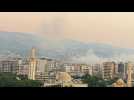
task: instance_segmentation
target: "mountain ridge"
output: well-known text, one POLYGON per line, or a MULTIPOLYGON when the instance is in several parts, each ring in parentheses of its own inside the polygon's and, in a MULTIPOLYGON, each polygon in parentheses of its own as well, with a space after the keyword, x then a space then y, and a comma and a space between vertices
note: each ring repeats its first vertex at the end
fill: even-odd
POLYGON ((83 57, 89 55, 95 55, 91 57, 107 58, 111 58, 115 56, 119 56, 123 54, 128 55, 133 55, 134 53, 134 49, 128 48, 123 48, 115 47, 111 45, 99 43, 84 43, 79 41, 67 39, 63 40, 60 40, 56 42, 54 40, 52 43, 51 39, 49 40, 50 39, 35 36, 32 34, 16 32, 0 32, 0 54, 6 54, 8 51, 16 53, 22 55, 22 56, 26 56, 30 54, 30 50, 32 47, 36 47, 38 51, 38 55, 40 56, 44 56, 56 59, 71 60, 73 59, 71 58, 78 58, 83 57))

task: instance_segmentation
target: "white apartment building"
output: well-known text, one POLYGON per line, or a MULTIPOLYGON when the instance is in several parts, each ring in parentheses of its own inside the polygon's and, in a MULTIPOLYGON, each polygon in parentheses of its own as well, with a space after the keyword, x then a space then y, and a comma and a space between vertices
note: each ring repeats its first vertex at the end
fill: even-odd
POLYGON ((81 71, 82 73, 92 75, 92 66, 88 65, 82 65, 81 67, 81 71))
POLYGON ((69 73, 71 73, 74 69, 74 65, 72 64, 63 64, 63 71, 69 73))

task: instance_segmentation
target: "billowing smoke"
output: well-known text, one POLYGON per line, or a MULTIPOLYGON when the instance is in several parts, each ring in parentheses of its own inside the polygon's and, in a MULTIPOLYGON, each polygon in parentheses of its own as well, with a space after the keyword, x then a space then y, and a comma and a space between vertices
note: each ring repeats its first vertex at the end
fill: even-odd
POLYGON ((85 56, 75 57, 75 56, 71 58, 71 62, 76 63, 83 63, 90 64, 101 63, 107 61, 123 62, 128 62, 129 61, 134 62, 134 54, 127 54, 123 53, 116 55, 118 54, 114 54, 111 58, 98 57, 91 48, 86 54, 85 56))
POLYGON ((76 57, 72 57, 71 60, 73 63, 84 63, 89 64, 98 63, 104 61, 104 58, 101 58, 96 55, 95 54, 91 48, 86 54, 85 56, 76 57))
POLYGON ((120 61, 125 62, 129 61, 134 62, 134 54, 121 54, 119 55, 114 55, 112 59, 119 62, 120 61))

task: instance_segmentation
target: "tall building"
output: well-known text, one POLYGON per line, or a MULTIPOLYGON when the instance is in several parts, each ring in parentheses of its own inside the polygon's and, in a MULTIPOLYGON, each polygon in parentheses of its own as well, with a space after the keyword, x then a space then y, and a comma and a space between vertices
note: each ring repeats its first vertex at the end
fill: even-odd
POLYGON ((124 73, 125 71, 125 67, 124 63, 120 62, 118 65, 118 73, 124 73))
POLYGON ((121 61, 118 65, 118 76, 119 74, 120 78, 125 79, 125 74, 126 76, 125 71, 125 64, 122 62, 121 61))
POLYGON ((134 82, 134 65, 133 63, 132 70, 132 82, 134 82))
POLYGON ((127 80, 127 74, 128 70, 127 72, 128 68, 128 63, 123 64, 125 65, 124 75, 124 79, 127 80))
POLYGON ((19 61, 18 67, 19 65, 19 69, 17 73, 19 75, 29 76, 28 75, 29 70, 28 72, 29 69, 29 61, 26 59, 19 59, 18 63, 19 61))
POLYGON ((132 64, 130 63, 128 63, 128 67, 127 72, 128 75, 127 80, 127 85, 128 87, 132 87, 132 75, 131 77, 132 73, 132 64))
POLYGON ((35 80, 35 78, 37 67, 37 60, 35 54, 36 56, 36 52, 35 48, 32 48, 30 60, 29 58, 29 69, 28 78, 32 80, 35 80))
POLYGON ((115 62, 104 62, 103 65, 103 78, 106 79, 113 79, 115 74, 115 62))
POLYGON ((115 63, 115 73, 117 77, 118 75, 118 63, 115 63))
POLYGON ((48 63, 46 58, 40 58, 38 59, 37 70, 36 78, 37 80, 46 81, 44 80, 48 78, 48 70, 47 66, 48 68, 47 63, 48 63))
MULTIPOLYGON (((45 69, 45 73, 48 73, 44 75, 48 75, 48 82, 51 83, 55 83, 56 79, 56 74, 60 71, 58 69, 60 65, 59 62, 53 59, 47 59, 47 63, 45 69)), ((47 77, 46 76, 46 78, 47 78, 47 77)))

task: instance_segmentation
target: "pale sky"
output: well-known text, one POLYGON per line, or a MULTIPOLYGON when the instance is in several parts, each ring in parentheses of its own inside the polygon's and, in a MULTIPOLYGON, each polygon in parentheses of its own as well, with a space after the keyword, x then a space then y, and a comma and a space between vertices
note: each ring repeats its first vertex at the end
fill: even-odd
POLYGON ((46 37, 47 36, 50 38, 49 36, 56 38, 67 38, 75 40, 77 40, 85 42, 91 42, 104 43, 111 44, 115 46, 124 47, 134 48, 134 12, 49 12, 0 12, 0 31, 18 32, 31 33, 42 36, 46 37))

